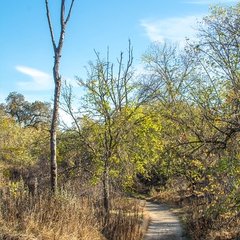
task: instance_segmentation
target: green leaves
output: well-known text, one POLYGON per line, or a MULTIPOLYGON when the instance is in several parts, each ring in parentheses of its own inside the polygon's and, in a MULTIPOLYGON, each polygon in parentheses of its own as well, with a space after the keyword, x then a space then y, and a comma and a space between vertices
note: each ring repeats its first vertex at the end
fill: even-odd
POLYGON ((5 169, 9 167, 25 167, 32 164, 37 161, 38 157, 36 154, 34 144, 39 135, 40 131, 22 127, 17 123, 10 117, 0 117, 0 129, 1 133, 0 142, 0 160, 3 165, 1 166, 5 169))
POLYGON ((17 122, 23 126, 28 127, 41 128, 39 127, 45 128, 49 128, 49 124, 51 121, 51 104, 46 102, 36 101, 32 103, 25 101, 25 99, 23 95, 16 92, 11 92, 8 96, 6 100, 6 104, 3 104, 4 108, 4 112, 14 118, 16 122, 17 122))

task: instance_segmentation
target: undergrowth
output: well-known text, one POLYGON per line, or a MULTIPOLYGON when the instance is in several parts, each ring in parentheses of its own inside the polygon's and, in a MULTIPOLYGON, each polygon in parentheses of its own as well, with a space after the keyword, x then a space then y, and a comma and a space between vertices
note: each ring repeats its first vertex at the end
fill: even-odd
POLYGON ((150 193, 151 200, 158 202, 170 204, 177 207, 181 208, 181 216, 184 228, 185 228, 186 232, 190 239, 195 240, 240 240, 240 214, 239 207, 234 206, 230 202, 226 207, 226 200, 228 196, 225 197, 225 199, 219 199, 214 195, 205 195, 196 193, 186 190, 173 190, 156 192, 155 190, 151 190, 150 193))
POLYGON ((107 218, 100 201, 85 195, 84 197, 65 190, 61 190, 54 197, 50 192, 45 191, 40 194, 32 195, 24 189, 24 186, 20 184, 18 187, 13 189, 11 186, 3 187, 0 192, 0 239, 11 240, 39 239, 50 240, 57 239, 61 240, 74 239, 99 240, 103 239, 118 240, 134 239, 138 240, 142 238, 141 224, 142 220, 142 213, 137 202, 120 196, 111 199, 112 210, 107 218))

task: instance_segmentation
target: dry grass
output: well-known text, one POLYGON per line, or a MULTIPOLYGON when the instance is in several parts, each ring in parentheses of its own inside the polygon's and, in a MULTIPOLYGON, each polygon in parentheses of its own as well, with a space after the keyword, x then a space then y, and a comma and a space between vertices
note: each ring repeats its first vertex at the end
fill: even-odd
POLYGON ((22 186, 14 190, 8 187, 1 189, 0 202, 0 239, 11 240, 39 239, 48 240, 58 239, 63 240, 71 239, 99 240, 103 239, 116 240, 134 239, 138 240, 142 238, 141 224, 142 220, 142 213, 139 209, 137 202, 129 200, 125 198, 112 199, 112 206, 116 205, 107 219, 99 202, 96 202, 88 197, 77 197, 73 194, 70 194, 66 191, 62 191, 54 197, 51 193, 45 192, 36 196, 30 196, 22 186), (117 205, 113 202, 118 203, 117 205))
POLYGON ((226 216, 229 215, 226 213, 221 216, 215 216, 203 211, 208 205, 203 205, 201 209, 193 203, 187 208, 192 210, 192 213, 187 215, 186 222, 187 229, 191 236, 193 240, 207 239, 212 240, 225 240, 240 239, 239 235, 240 231, 239 227, 240 225, 240 220, 239 215, 235 214, 230 217, 226 216))
POLYGON ((201 194, 194 194, 187 190, 172 190, 170 191, 165 191, 157 193, 154 191, 151 192, 152 196, 149 198, 157 202, 165 203, 176 206, 181 208, 180 215, 183 221, 184 226, 186 231, 192 240, 200 240, 204 239, 209 240, 240 240, 240 214, 237 210, 230 212, 221 213, 221 208, 223 204, 223 200, 217 203, 213 200, 216 196, 205 196, 201 194))
POLYGON ((3 226, 1 230, 1 238, 4 239, 57 239, 61 240, 70 239, 104 239, 99 230, 100 227, 94 216, 89 210, 88 202, 80 201, 72 196, 68 196, 61 194, 53 197, 50 193, 45 193, 36 197, 32 197, 23 192, 14 193, 7 189, 6 192, 3 192, 1 198, 1 226, 3 226))

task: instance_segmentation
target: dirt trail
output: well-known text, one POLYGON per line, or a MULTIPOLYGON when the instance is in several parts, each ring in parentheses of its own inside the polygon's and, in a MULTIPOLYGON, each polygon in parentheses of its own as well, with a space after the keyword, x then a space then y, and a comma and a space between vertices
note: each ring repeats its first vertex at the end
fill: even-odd
POLYGON ((146 202, 146 210, 148 213, 150 217, 150 223, 147 231, 144 240, 183 240, 187 239, 182 236, 182 234, 183 230, 180 224, 179 218, 165 205, 163 204, 157 204, 149 202, 146 202))

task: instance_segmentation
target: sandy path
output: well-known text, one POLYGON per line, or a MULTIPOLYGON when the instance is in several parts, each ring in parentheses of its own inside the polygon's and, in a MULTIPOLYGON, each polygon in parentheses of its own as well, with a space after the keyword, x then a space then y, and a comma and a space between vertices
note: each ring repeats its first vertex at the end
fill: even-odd
POLYGON ((182 228, 180 224, 179 218, 172 212, 170 210, 166 205, 162 204, 157 204, 149 202, 146 202, 146 210, 149 214, 150 218, 150 223, 147 231, 144 240, 182 240, 186 239, 182 236, 182 228))

